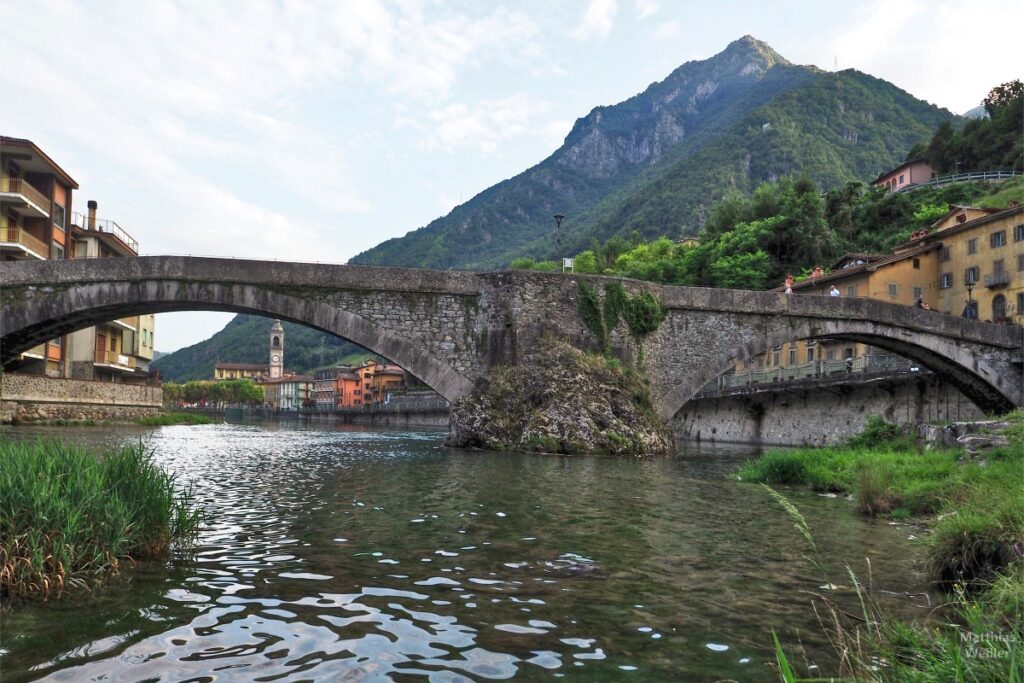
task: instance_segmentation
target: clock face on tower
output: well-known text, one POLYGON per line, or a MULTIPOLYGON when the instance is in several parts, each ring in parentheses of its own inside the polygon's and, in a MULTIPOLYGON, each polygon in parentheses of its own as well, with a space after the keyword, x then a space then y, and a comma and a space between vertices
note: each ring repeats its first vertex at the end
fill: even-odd
POLYGON ((275 353, 272 357, 272 361, 276 363, 277 362, 279 362, 280 358, 280 356, 276 354, 275 353))

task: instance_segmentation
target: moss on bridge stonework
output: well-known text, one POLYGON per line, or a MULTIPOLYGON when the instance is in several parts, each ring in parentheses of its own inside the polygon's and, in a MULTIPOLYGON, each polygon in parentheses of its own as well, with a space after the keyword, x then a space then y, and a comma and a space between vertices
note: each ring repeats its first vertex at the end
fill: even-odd
POLYGON ((661 455, 673 452, 674 441, 668 429, 653 410, 648 386, 641 375, 599 355, 588 355, 565 342, 547 338, 542 347, 529 360, 514 367, 495 367, 487 385, 453 404, 448 445, 500 451, 530 451, 569 454, 661 455))

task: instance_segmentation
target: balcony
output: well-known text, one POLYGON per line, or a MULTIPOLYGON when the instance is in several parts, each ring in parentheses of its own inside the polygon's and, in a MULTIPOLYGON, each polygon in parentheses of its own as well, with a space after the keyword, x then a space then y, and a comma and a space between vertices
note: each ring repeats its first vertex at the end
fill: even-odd
POLYGON ((984 275, 984 284, 986 288, 993 289, 1007 286, 1010 282, 1010 272, 1003 270, 984 275))
POLYGON ((108 238, 107 243, 112 246, 123 256, 138 256, 138 242, 114 221, 106 219, 93 219, 91 224, 86 216, 78 212, 72 212, 72 224, 85 231, 100 233, 108 238))
POLYGON ((5 250, 12 248, 22 252, 20 257, 27 258, 49 259, 49 248, 44 241, 16 226, 11 226, 6 221, 0 225, 0 248, 5 250))
POLYGON ((115 351, 97 350, 95 356, 95 365, 103 366, 128 372, 134 372, 136 365, 136 359, 132 356, 121 354, 115 351))
POLYGON ((12 204, 13 210, 25 216, 37 218, 49 218, 51 202, 42 192, 23 179, 4 175, 0 175, 0 202, 12 204))

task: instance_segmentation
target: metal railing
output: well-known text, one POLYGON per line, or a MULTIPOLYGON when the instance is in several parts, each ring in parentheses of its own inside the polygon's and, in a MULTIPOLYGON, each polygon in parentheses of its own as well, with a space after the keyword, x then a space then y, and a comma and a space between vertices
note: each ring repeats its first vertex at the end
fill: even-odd
POLYGON ((846 359, 815 361, 800 365, 792 365, 760 370, 750 369, 723 375, 705 386, 701 393, 732 389, 739 387, 753 387, 790 381, 814 378, 834 378, 838 375, 908 371, 917 366, 913 361, 894 354, 875 354, 846 359))
POLYGON ((1010 281, 1010 272, 1003 270, 984 275, 984 286, 987 288, 994 288, 1008 285, 1010 281))
POLYGON ((986 172, 976 172, 956 174, 934 178, 926 182, 917 184, 909 185, 893 191, 897 193, 911 191, 925 187, 932 187, 957 182, 962 182, 976 180, 1001 180, 1023 175, 1021 172, 1005 171, 988 171, 986 172))
POLYGON ((136 358, 125 354, 107 350, 97 349, 95 356, 95 363, 118 366, 118 367, 136 369, 136 358))
POLYGON ((11 226, 5 222, 0 228, 0 241, 5 243, 18 244, 34 252, 42 258, 49 259, 49 248, 44 241, 16 226, 11 226))
POLYGON ((34 204, 49 217, 51 201, 45 194, 23 179, 4 175, 0 177, 0 192, 19 194, 25 197, 34 204))
POLYGON ((76 211, 72 215, 72 223, 76 226, 84 230, 91 230, 108 234, 114 236, 138 255, 138 242, 133 238, 122 228, 115 221, 107 219, 94 219, 94 227, 90 227, 88 217, 76 211))

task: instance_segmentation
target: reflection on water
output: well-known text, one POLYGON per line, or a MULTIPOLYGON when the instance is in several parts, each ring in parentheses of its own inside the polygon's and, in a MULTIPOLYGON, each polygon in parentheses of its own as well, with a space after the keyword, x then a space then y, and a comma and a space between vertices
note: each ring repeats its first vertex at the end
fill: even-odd
MULTIPOLYGON (((809 607, 810 594, 826 581, 804 556, 807 550, 783 511, 761 488, 725 480, 750 450, 691 450, 674 459, 646 460, 483 453, 444 449, 438 432, 411 433, 210 425, 161 428, 155 431, 58 430, 64 436, 106 444, 146 437, 162 465, 190 482, 210 517, 194 556, 136 567, 92 594, 15 610, 3 618, 0 667, 5 681, 354 680, 460 680, 569 678, 579 680, 772 680, 770 628, 805 651, 797 656, 830 668, 832 654, 809 607)), ((845 500, 790 490, 787 494, 807 516, 832 582, 841 583, 845 563, 866 574, 864 558, 870 558, 874 585, 890 591, 919 591, 924 580, 912 564, 908 529, 864 521, 845 500)), ((32 431, 8 432, 19 439, 32 431)))

